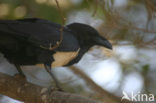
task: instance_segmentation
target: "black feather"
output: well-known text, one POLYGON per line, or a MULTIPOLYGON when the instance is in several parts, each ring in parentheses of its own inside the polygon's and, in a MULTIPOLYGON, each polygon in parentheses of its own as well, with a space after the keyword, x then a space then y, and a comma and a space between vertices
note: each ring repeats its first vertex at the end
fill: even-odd
POLYGON ((59 24, 54 23, 47 20, 40 19, 36 18, 27 18, 29 19, 11 20, 0 20, 0 52, 2 52, 9 61, 15 64, 22 65, 33 65, 42 63, 51 65, 51 64, 54 60, 53 56, 51 56, 57 52, 77 52, 75 51, 80 50, 78 53, 77 57, 73 58, 67 65, 71 65, 78 62, 82 57, 89 49, 91 47, 95 45, 98 45, 106 47, 111 49, 112 47, 108 40, 98 34, 98 32, 93 28, 92 27, 85 24, 78 23, 74 23, 66 26, 63 31, 63 40, 59 46, 59 47, 51 51, 52 50, 44 49, 46 48, 50 48, 50 46, 52 46, 56 45, 56 43, 60 41, 60 30, 62 26, 59 24))

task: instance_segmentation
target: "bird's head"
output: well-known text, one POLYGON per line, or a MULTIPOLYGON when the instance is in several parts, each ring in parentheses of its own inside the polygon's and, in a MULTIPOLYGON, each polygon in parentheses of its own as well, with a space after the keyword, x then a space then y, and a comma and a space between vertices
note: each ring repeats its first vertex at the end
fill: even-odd
POLYGON ((91 47, 95 45, 103 46, 109 49, 112 49, 112 46, 110 42, 105 38, 99 35, 99 33, 92 27, 88 25, 79 23, 73 23, 68 25, 67 24, 67 28, 71 29, 70 30, 74 32, 73 35, 76 36, 76 37, 80 43, 81 46, 87 46, 91 47))

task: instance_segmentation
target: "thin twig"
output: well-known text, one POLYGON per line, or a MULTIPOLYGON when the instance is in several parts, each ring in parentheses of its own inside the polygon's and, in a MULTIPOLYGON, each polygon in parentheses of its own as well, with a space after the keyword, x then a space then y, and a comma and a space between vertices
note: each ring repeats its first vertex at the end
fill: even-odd
POLYGON ((62 24, 60 30, 60 40, 56 42, 56 45, 52 46, 51 47, 52 44, 50 42, 49 47, 49 48, 41 46, 40 45, 41 48, 51 50, 51 51, 59 47, 62 42, 63 38, 63 34, 64 26, 66 19, 63 15, 63 13, 59 4, 58 0, 55 0, 55 1, 57 5, 58 10, 59 10, 62 21, 62 24))
POLYGON ((59 46, 62 42, 63 38, 63 33, 65 21, 66 20, 63 15, 62 11, 59 4, 58 0, 55 0, 56 4, 57 4, 58 10, 59 10, 62 21, 62 25, 60 29, 60 39, 56 44, 56 45, 52 47, 51 48, 51 45, 49 49, 52 50, 53 50, 59 47, 59 46))
POLYGON ((98 0, 94 0, 96 1, 95 8, 95 9, 92 15, 94 17, 96 15, 98 7, 98 0))
POLYGON ((156 11, 156 9, 155 5, 152 5, 154 4, 150 1, 152 0, 146 0, 146 2, 153 11, 156 11))

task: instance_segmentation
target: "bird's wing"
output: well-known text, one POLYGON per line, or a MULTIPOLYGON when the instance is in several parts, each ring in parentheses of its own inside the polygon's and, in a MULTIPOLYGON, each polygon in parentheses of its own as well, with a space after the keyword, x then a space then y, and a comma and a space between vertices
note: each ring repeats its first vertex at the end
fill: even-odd
MULTIPOLYGON (((60 33, 61 25, 54 23, 51 22, 47 20, 32 18, 33 19, 29 19, 13 20, 0 20, 0 34, 5 32, 5 34, 11 35, 16 38, 24 41, 27 42, 31 43, 33 45, 44 48, 48 48, 51 46, 57 45, 56 44, 59 40, 60 42, 60 33)), ((79 46, 78 42, 77 40, 67 28, 64 28, 63 35, 63 40, 61 44, 57 50, 62 51, 73 51, 78 50, 79 46)))

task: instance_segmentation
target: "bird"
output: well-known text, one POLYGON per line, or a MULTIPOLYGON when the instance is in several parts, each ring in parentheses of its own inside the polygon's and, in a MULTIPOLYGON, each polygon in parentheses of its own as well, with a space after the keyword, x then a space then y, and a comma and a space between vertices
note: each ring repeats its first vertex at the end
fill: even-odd
POLYGON ((109 49, 112 49, 112 44, 104 37, 99 34, 97 30, 90 26, 86 24, 76 22, 63 26, 60 24, 55 23, 48 20, 37 18, 23 18, 25 19, 7 20, 0 20, 0 51, 9 62, 15 65, 18 71, 21 75, 25 76, 21 68, 21 66, 32 65, 36 65, 44 67, 47 72, 48 72, 55 82, 56 87, 60 88, 58 81, 54 74, 51 72, 51 68, 60 67, 70 66, 74 64, 79 62, 83 56, 92 46, 97 45, 102 46, 109 49), (62 36, 62 41, 60 42, 60 37, 62 36), (54 48, 58 43, 59 43, 58 47, 54 48), (61 30, 62 26, 63 28, 61 32, 61 30), (62 31, 62 35, 61 34, 62 31))

